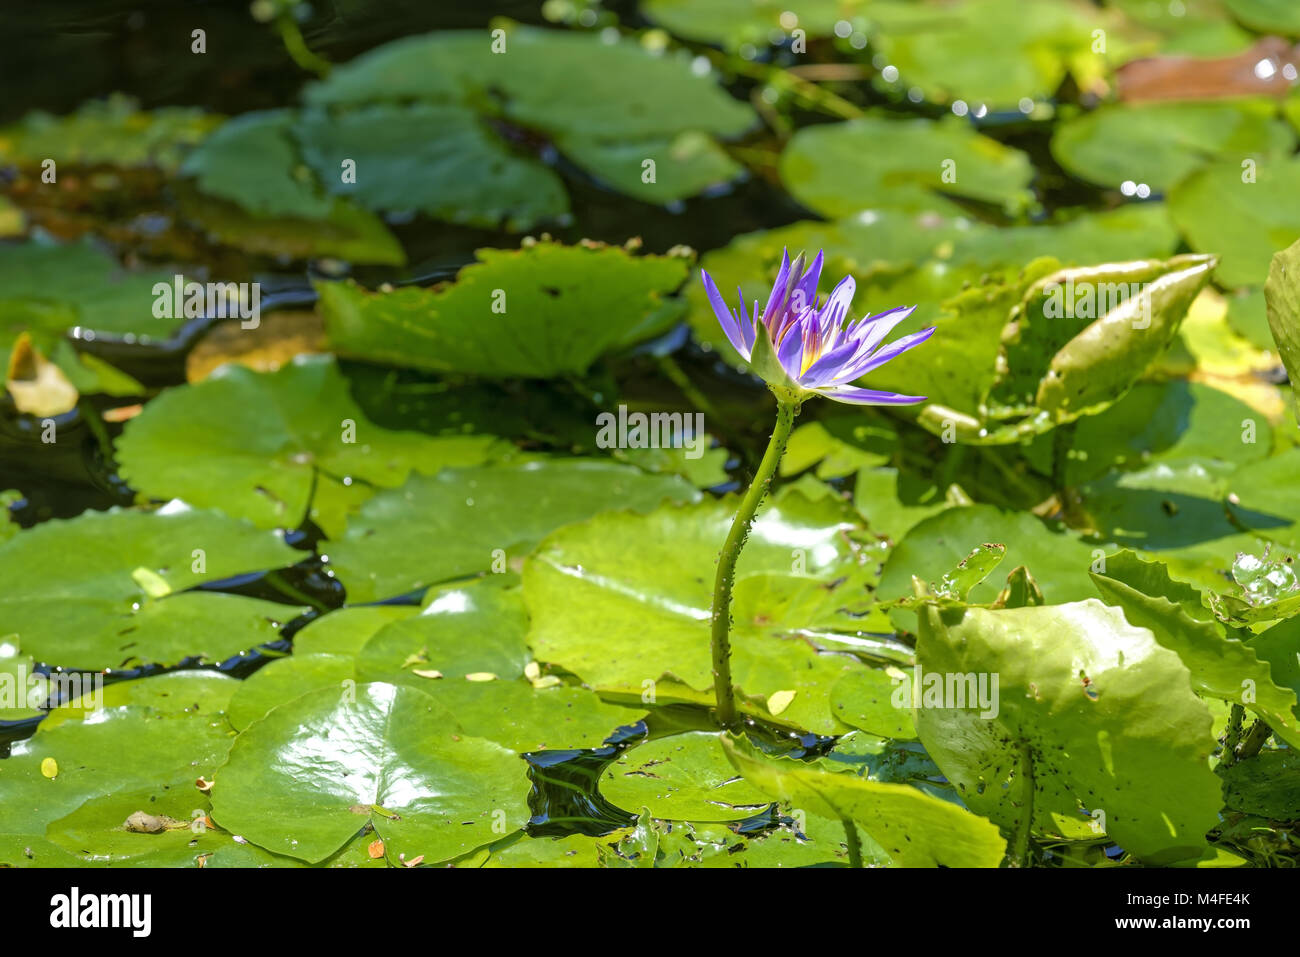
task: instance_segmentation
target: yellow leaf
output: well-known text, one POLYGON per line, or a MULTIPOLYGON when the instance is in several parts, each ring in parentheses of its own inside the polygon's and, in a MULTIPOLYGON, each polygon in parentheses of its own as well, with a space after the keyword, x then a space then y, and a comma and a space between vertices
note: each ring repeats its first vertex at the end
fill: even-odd
POLYGON ((57 778, 58 772, 58 765, 55 759, 51 757, 47 757, 41 761, 41 774, 47 778, 52 779, 57 778))
POLYGON ((772 693, 768 698, 767 704, 769 712, 776 717, 789 707, 795 697, 797 692, 793 690, 783 690, 772 693))

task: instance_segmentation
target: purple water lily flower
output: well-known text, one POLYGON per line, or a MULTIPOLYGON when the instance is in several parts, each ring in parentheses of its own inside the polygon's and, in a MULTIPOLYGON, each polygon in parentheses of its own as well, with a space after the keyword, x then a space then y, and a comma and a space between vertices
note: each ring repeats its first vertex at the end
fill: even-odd
POLYGON ((916 307, 899 307, 852 322, 845 322, 856 285, 851 276, 844 277, 822 304, 817 301, 817 286, 824 260, 821 251, 806 270, 802 252, 792 264, 786 251, 766 306, 760 315, 756 300, 751 314, 747 314, 741 294, 738 313, 728 308, 713 279, 701 269, 701 276, 713 310, 732 345, 751 366, 779 394, 797 400, 814 393, 841 402, 862 405, 906 405, 925 401, 925 397, 854 387, 850 383, 929 338, 935 330, 932 326, 880 347, 889 332, 913 313, 916 307))

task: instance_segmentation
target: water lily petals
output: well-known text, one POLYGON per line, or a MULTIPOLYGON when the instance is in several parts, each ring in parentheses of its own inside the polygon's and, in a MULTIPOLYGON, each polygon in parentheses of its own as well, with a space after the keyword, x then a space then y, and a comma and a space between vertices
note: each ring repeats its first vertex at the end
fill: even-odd
POLYGON ((926 400, 926 396, 911 396, 890 392, 843 386, 835 386, 818 390, 826 398, 845 403, 863 405, 904 405, 915 404, 926 400))

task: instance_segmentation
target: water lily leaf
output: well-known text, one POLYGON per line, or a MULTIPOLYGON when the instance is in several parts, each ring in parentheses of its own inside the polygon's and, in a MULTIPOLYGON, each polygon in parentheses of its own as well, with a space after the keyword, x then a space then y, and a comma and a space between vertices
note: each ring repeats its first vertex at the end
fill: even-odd
POLYGON ((1092 576, 1104 600, 1121 608, 1132 626, 1149 629, 1162 646, 1175 652, 1190 671, 1193 691, 1245 706, 1267 721, 1277 734, 1294 745, 1300 738, 1300 723, 1294 711, 1297 701, 1295 692, 1273 683, 1269 663, 1260 661, 1251 645, 1225 635, 1222 628, 1198 602, 1194 605, 1186 587, 1172 581, 1163 565, 1156 562, 1145 562, 1127 550, 1107 557, 1105 573, 1092 576))
POLYGON ((47 521, 0 544, 0 569, 11 587, 0 600, 6 627, 17 633, 24 651, 47 663, 95 670, 128 666, 133 662, 175 662, 192 655, 217 660, 274 639, 279 625, 298 615, 301 609, 243 596, 190 589, 207 582, 294 564, 303 554, 285 545, 279 536, 212 512, 170 507, 154 513, 119 510, 88 512, 74 519, 47 521), (171 593, 151 599, 132 572, 143 567, 164 581, 171 593))
POLYGON ((151 111, 140 111, 136 100, 120 94, 114 94, 103 100, 88 101, 72 114, 59 117, 40 111, 31 112, 19 123, 0 131, 0 159, 18 165, 36 167, 49 158, 60 164, 80 166, 106 165, 122 168, 151 165, 170 171, 175 169, 186 151, 202 141, 223 119, 196 108, 167 107, 151 111))
POLYGON ((1188 257, 1153 263, 1149 262, 1065 270, 1036 281, 1010 316, 1004 344, 1007 372, 993 390, 992 399, 1015 409, 1021 405, 1044 410, 1061 422, 1102 409, 1126 392, 1155 357, 1167 347, 1216 262, 1212 257, 1188 257), (1084 309, 1080 294, 1094 297, 1094 309, 1084 309))
POLYGON ((329 535, 341 534, 347 518, 377 488, 399 487, 414 470, 428 475, 445 466, 472 466, 487 461, 501 444, 490 436, 431 437, 411 432, 394 432, 372 424, 348 395, 348 385, 331 357, 302 356, 273 373, 262 374, 228 363, 204 381, 167 390, 147 404, 143 412, 129 421, 116 446, 121 475, 144 497, 182 499, 200 507, 213 507, 264 527, 297 528, 308 516, 329 535), (205 467, 195 470, 192 462, 202 459, 205 467))
MULTIPOLYGON (((159 281, 173 284, 174 274, 126 272, 89 240, 63 245, 40 241, 0 245, 0 286, 5 300, 17 300, 46 307, 44 314, 28 313, 22 328, 32 332, 38 346, 50 351, 49 337, 77 325, 95 334, 123 337, 126 341, 142 343, 167 339, 180 324, 179 320, 154 316, 154 284, 159 281)), ((0 322, 0 335, 17 336, 19 329, 7 322, 0 322)), ((12 345, 11 338, 4 344, 6 349, 12 345)))
POLYGON ((1294 492, 1296 469, 1300 461, 1300 449, 1293 448, 1277 456, 1253 463, 1237 470, 1225 483, 1229 495, 1227 507, 1236 523, 1257 535, 1292 548, 1300 548, 1300 513, 1294 492))
POLYGON ((1218 254, 1221 259, 1215 278, 1227 287, 1263 284, 1268 277, 1269 262, 1274 253, 1300 240, 1300 158, 1274 158, 1257 162, 1248 158, 1209 165, 1185 178, 1169 192, 1168 209, 1191 247, 1197 251, 1218 254))
POLYGON ((387 624, 418 614, 419 608, 413 605, 369 605, 344 607, 318 617, 295 634, 293 641, 295 654, 357 655, 371 637, 387 624))
POLYGON ((1005 842, 994 825, 954 804, 928 795, 908 785, 877 782, 848 773, 828 771, 804 762, 767 756, 745 739, 727 735, 720 740, 727 757, 747 782, 772 798, 788 802, 793 808, 833 820, 853 820, 901 867, 997 867, 1005 854, 1005 842))
POLYGON ((918 88, 928 101, 946 103, 961 98, 974 110, 982 104, 992 110, 1015 109, 1022 99, 1043 100, 1051 97, 1069 73, 1082 90, 1093 88, 1105 72, 1104 58, 1094 47, 1093 32, 1100 24, 1097 11, 1087 6, 1050 0, 961 0, 955 3, 933 6, 899 2, 872 2, 864 12, 874 22, 873 43, 889 64, 896 68, 900 86, 918 88))
POLYGON ((534 161, 518 158, 469 106, 420 103, 407 105, 377 104, 336 115, 322 109, 305 111, 294 130, 308 164, 332 191, 375 211, 419 211, 436 218, 480 226, 520 230, 567 213, 568 205, 562 182, 553 170, 534 161), (356 177, 341 177, 344 162, 356 163, 356 177))
POLYGON ((958 197, 996 205, 1013 215, 1029 207, 1034 198, 1028 187, 1034 173, 1026 155, 981 135, 968 124, 952 116, 938 121, 869 116, 839 123, 809 126, 797 132, 781 155, 781 179, 799 202, 830 219, 882 207, 960 215, 962 210, 946 197, 958 197), (888 151, 878 148, 883 141, 890 144, 888 151))
POLYGON ((1161 552, 1233 536, 1239 531, 1229 518, 1223 500, 1225 481, 1217 476, 1216 464, 1198 459, 1159 461, 1138 470, 1113 472, 1079 489, 1083 506, 1094 527, 1102 536, 1118 543, 1161 552))
POLYGON ((312 691, 269 712, 238 736, 225 764, 218 768, 212 794, 213 819, 221 826, 270 851, 316 863, 330 856, 369 823, 383 842, 389 859, 423 857, 431 863, 458 856, 523 826, 529 818, 527 765, 514 752, 483 739, 461 735, 453 719, 428 697, 415 689, 371 682, 348 689, 329 688, 312 691))
POLYGON ((771 802, 770 798, 738 775, 720 745, 717 734, 701 731, 668 736, 630 748, 604 770, 599 785, 601 795, 621 808, 646 807, 655 818, 690 821, 728 821, 749 818, 764 810, 771 802))
POLYGON ((854 495, 855 506, 867 521, 872 531, 887 536, 896 542, 919 522, 952 506, 944 491, 925 478, 893 468, 861 469, 857 474, 854 495))
POLYGON ((241 731, 276 707, 293 700, 309 692, 327 688, 342 689, 347 681, 355 684, 356 678, 355 660, 349 656, 328 654, 296 654, 269 663, 241 682, 239 688, 230 701, 229 721, 236 730, 241 731))
POLYGON ((699 131, 685 131, 674 136, 613 142, 588 135, 565 136, 559 142, 560 149, 577 164, 621 193, 647 202, 661 205, 693 196, 736 179, 742 169, 711 136, 699 131))
POLYGON ((293 115, 287 109, 247 113, 230 120, 209 136, 200 148, 191 154, 181 168, 182 174, 195 177, 199 189, 208 194, 232 201, 253 215, 322 219, 329 215, 334 204, 308 171, 293 169, 299 163, 289 133, 293 115))
MULTIPOLYGON (((733 518, 734 499, 681 507, 665 507, 646 516, 614 511, 553 533, 524 565, 524 594, 531 620, 529 643, 539 659, 564 667, 600 691, 638 700, 647 689, 669 695, 668 677, 702 693, 712 687, 708 626, 716 555, 733 518), (635 540, 639 546, 631 557, 623 543, 635 540)), ((732 670, 743 708, 771 719, 768 697, 778 692, 796 691, 779 720, 822 733, 843 732, 828 703, 830 684, 857 663, 841 655, 819 654, 818 648, 848 650, 860 641, 861 618, 870 612, 872 596, 860 569, 874 570, 871 550, 848 539, 855 523, 837 502, 790 494, 761 511, 739 561, 733 615, 732 670)))
POLYGON ((1300 381, 1300 239, 1289 247, 1273 255, 1264 292, 1268 326, 1288 374, 1295 381, 1300 381))
POLYGON ((1059 125, 1052 139, 1052 154, 1067 171, 1080 178, 1116 190, 1126 181, 1149 186, 1153 192, 1163 193, 1189 173, 1214 160, 1284 156, 1295 148, 1295 134, 1277 119, 1277 102, 1263 99, 1108 104, 1059 125))
MULTIPOLYGON (((238 682, 211 673, 204 678, 189 676, 166 684, 174 691, 184 685, 193 697, 197 694, 200 708, 158 710, 144 703, 110 703, 106 696, 103 708, 90 712, 94 720, 68 720, 42 724, 33 737, 13 744, 11 756, 0 762, 0 862, 12 866, 66 866, 69 861, 55 831, 47 841, 47 828, 85 803, 126 792, 139 792, 136 811, 149 807, 149 797, 164 798, 170 793, 188 796, 192 808, 205 808, 207 799, 193 787, 196 777, 210 776, 229 750, 232 732, 220 708, 238 682), (60 768, 58 779, 50 780, 41 773, 41 764, 52 759, 60 768)), ((115 822, 120 826, 130 810, 115 822)))
POLYGON ((485 868, 594 868, 600 866, 599 848, 615 836, 594 837, 583 834, 572 834, 562 837, 529 837, 519 834, 492 845, 480 867, 485 868))
POLYGON ((698 41, 719 44, 735 51, 745 44, 761 47, 784 41, 787 32, 796 28, 804 30, 807 37, 826 37, 831 35, 835 24, 856 8, 865 5, 861 0, 811 0, 801 4, 796 16, 779 0, 645 0, 639 7, 643 14, 675 35, 698 41))
POLYGON ((1300 37, 1300 11, 1285 0, 1224 0, 1224 4, 1233 15, 1246 26, 1261 33, 1274 33, 1296 37, 1300 37))
POLYGON ((1293 750, 1265 750, 1250 759, 1226 766, 1220 765, 1217 770, 1223 782, 1225 806, 1244 813, 1284 821, 1300 819, 1300 759, 1293 750))
POLYGON ((928 675, 996 675, 999 682, 994 715, 939 695, 921 698, 914 717, 921 740, 968 806, 1002 826, 1006 834, 1025 834, 1029 816, 1037 834, 1066 838, 1087 818, 1139 860, 1160 864, 1201 855, 1205 833, 1217 823, 1220 791, 1207 759, 1216 745, 1209 712, 1192 691, 1190 674, 1175 653, 1159 646, 1149 630, 1128 625, 1120 611, 1092 600, 1061 605, 998 610, 921 608, 918 664, 928 675))
POLYGON ((902 671, 895 674, 879 669, 860 670, 856 669, 846 673, 832 688, 831 699, 835 713, 846 725, 892 739, 914 739, 916 734, 910 709, 897 707, 894 703, 895 692, 902 678, 902 671))
POLYGON ((605 508, 650 509, 665 500, 684 502, 698 501, 700 493, 678 477, 648 475, 634 468, 604 461, 576 460, 540 460, 521 465, 444 470, 433 477, 413 476, 404 487, 375 494, 349 523, 346 532, 327 546, 332 565, 355 602, 390 598, 443 581, 491 571, 505 571, 509 562, 525 554, 554 528, 587 518, 605 508))
POLYGON ((330 343, 342 354, 389 364, 498 377, 546 377, 584 373, 602 354, 662 332, 665 315, 659 311, 661 298, 676 289, 686 277, 686 263, 678 257, 634 256, 617 247, 570 247, 543 241, 519 250, 479 250, 480 262, 464 268, 454 284, 431 290, 409 287, 386 293, 368 293, 350 283, 321 283, 317 286, 330 343))
MULTIPOLYGON (((895 547, 885 562, 878 591, 885 600, 911 595, 911 576, 934 581, 965 559, 973 547, 987 543, 1006 545, 1005 564, 1011 567, 1023 565, 1033 573, 1050 605, 1094 597, 1095 593, 1088 573, 1095 552, 1074 533, 1055 529, 1027 512, 1006 512, 984 504, 950 509, 916 524, 895 547)), ((970 602, 989 603, 997 596, 1001 584, 995 579, 975 585, 968 594, 970 602)), ((910 614, 897 609, 889 614, 900 628, 911 625, 910 614)))
POLYGON ((756 122, 752 108, 729 97, 685 55, 657 55, 630 41, 603 42, 597 35, 507 25, 504 56, 478 31, 451 31, 406 38, 367 53, 306 91, 307 104, 331 110, 309 112, 297 132, 304 151, 331 190, 353 193, 371 208, 422 209, 435 215, 480 225, 525 229, 568 212, 567 199, 553 170, 518 147, 539 151, 546 139, 617 189, 633 185, 632 194, 661 203, 733 173, 736 167, 713 146, 678 138, 684 133, 706 138, 736 136, 756 122), (644 159, 656 159, 665 177, 655 190, 640 182, 644 159), (339 164, 343 158, 357 159, 356 185, 342 183, 339 164), (420 176, 408 177, 401 172, 419 159, 420 176), (696 143, 676 158, 672 149, 696 143), (585 91, 600 88, 603 96, 593 99, 585 91), (555 63, 565 63, 563 78, 555 73, 555 63))
POLYGON ((41 716, 49 688, 42 678, 33 672, 34 661, 31 656, 21 654, 16 636, 0 636, 0 723, 24 721, 41 716))

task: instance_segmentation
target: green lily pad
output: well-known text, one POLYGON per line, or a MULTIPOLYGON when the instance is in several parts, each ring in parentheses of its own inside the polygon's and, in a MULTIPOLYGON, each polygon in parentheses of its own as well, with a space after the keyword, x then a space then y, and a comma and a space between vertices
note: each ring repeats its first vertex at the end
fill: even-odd
POLYGON ((1272 33, 1300 37, 1300 10, 1286 0, 1222 0, 1232 15, 1246 26, 1262 33, 1272 33))
POLYGON ((629 749, 607 767, 600 779, 600 792, 607 800, 623 808, 646 807, 656 818, 689 821, 731 821, 752 817, 764 810, 771 802, 764 792, 755 788, 738 775, 719 744, 718 736, 710 732, 691 732, 653 740, 629 749))
POLYGON ((414 476, 401 488, 380 492, 364 503, 341 537, 325 545, 335 571, 355 602, 389 598, 444 581, 492 571, 505 572, 509 563, 524 554, 554 528, 587 518, 605 508, 650 509, 665 500, 690 502, 699 500, 699 492, 675 476, 654 476, 606 461, 575 460, 541 460, 522 465, 443 470, 433 477, 414 476))
POLYGON ((1023 211, 1034 201, 1028 187, 1034 173, 1026 155, 981 135, 955 116, 936 121, 869 116, 840 123, 809 126, 797 132, 781 155, 781 178, 796 199, 817 213, 833 218, 882 207, 960 215, 962 210, 946 197, 958 197, 996 205, 1013 214, 1023 211))
MULTIPOLYGON (((529 643, 539 659, 561 666, 601 692, 637 698, 663 684, 667 693, 674 681, 702 693, 688 700, 708 702, 712 685, 709 626, 716 556, 733 518, 734 499, 681 507, 666 507, 645 516, 615 511, 553 533, 524 565, 524 594, 531 620, 529 643), (628 541, 638 542, 635 552, 626 550, 628 541)), ((844 671, 861 666, 841 655, 821 654, 818 649, 849 650, 862 641, 859 632, 872 605, 873 549, 850 540, 855 523, 838 503, 826 497, 813 503, 800 494, 788 494, 761 510, 739 561, 733 607, 732 670, 742 709, 821 733, 841 733, 845 728, 833 715, 828 698, 831 685, 844 671)))
MULTIPOLYGON (((193 787, 199 776, 210 777, 229 749, 232 732, 220 709, 222 697, 230 694, 237 682, 219 675, 208 675, 207 681, 190 675, 183 679, 204 705, 197 709, 160 711, 144 703, 109 704, 91 713, 92 720, 67 720, 40 726, 33 737, 14 744, 10 758, 0 761, 0 862, 12 866, 62 866, 83 861, 67 857, 67 848, 60 846, 58 829, 46 830, 87 802, 128 793, 139 800, 113 824, 121 825, 127 815, 137 810, 148 811, 152 798, 166 798, 168 794, 188 795, 191 809, 206 808, 206 797, 193 787)), ((131 835, 143 842, 158 835, 131 835)), ((97 838, 112 840, 114 835, 103 833, 97 838)), ((191 820, 188 808, 183 819, 191 820)))
POLYGON ((1170 212, 1193 250, 1218 254, 1222 258, 1215 277, 1228 288, 1263 284, 1268 277, 1269 263, 1274 253, 1300 240, 1300 159, 1292 157, 1255 161, 1248 158, 1212 164, 1192 174, 1171 189, 1168 200, 1170 212))
POLYGON ((925 478, 893 468, 861 469, 857 474, 854 495, 855 506, 864 517, 872 531, 887 536, 896 542, 918 523, 952 506, 943 491, 925 478))
POLYGON ((128 424, 116 447, 122 476, 145 497, 180 498, 196 506, 215 508, 263 527, 297 528, 308 517, 329 535, 341 534, 348 516, 378 488, 399 487, 414 470, 428 475, 443 467, 477 465, 488 460, 500 444, 491 436, 430 437, 411 432, 396 432, 373 425, 353 401, 332 357, 301 356, 274 373, 256 373, 239 364, 228 364, 200 383, 173 388, 156 397, 128 424), (196 459, 204 463, 202 470, 192 467, 196 459))
POLYGON ((1096 51, 1094 31, 1102 23, 1091 8, 1049 0, 959 0, 951 4, 930 5, 901 2, 872 2, 864 11, 875 27, 871 37, 880 54, 898 72, 897 83, 903 88, 917 87, 928 101, 943 103, 963 99, 972 111, 981 105, 993 110, 1015 109, 1023 98, 1042 101, 1052 97, 1069 74, 1085 90, 1105 73, 1105 57, 1096 51))
POLYGON ((1250 759, 1220 768, 1218 772, 1223 780, 1225 805, 1243 813, 1284 821, 1300 819, 1300 760, 1293 750, 1265 750, 1250 759))
POLYGON ((409 286, 392 292, 369 293, 350 283, 321 283, 317 286, 329 341, 340 354, 383 363, 496 377, 545 377, 584 373, 601 355, 662 332, 665 314, 660 311, 661 299, 683 283, 687 266, 681 258, 633 255, 617 247, 568 247, 545 241, 518 250, 479 250, 480 262, 464 268, 452 285, 429 290, 409 286))
POLYGON ((1223 627, 1197 605, 1189 608, 1188 589, 1171 580, 1162 564, 1143 561, 1129 551, 1107 557, 1105 573, 1092 576, 1104 600, 1123 609, 1125 617, 1132 625, 1150 630, 1161 645, 1175 652, 1190 671, 1193 689, 1199 693, 1244 706, 1258 714, 1282 738, 1295 746, 1300 740, 1300 722, 1295 714, 1296 693, 1273 682, 1269 662, 1259 660, 1252 646, 1225 634, 1223 627))
POLYGON ((355 660, 350 656, 327 654, 296 654, 269 663, 241 682, 230 703, 229 719, 235 730, 242 731, 274 708, 293 700, 309 692, 327 688, 342 689, 346 683, 356 684, 355 660))
POLYGON ((799 4, 797 13, 781 0, 645 0, 640 5, 640 12, 675 35, 698 41, 719 44, 735 51, 745 44, 761 47, 784 40, 787 34, 796 29, 804 30, 805 38, 830 36, 835 25, 854 7, 861 5, 858 0, 811 0, 799 4))
POLYGON ((510 144, 541 135, 602 180, 653 202, 666 202, 733 175, 739 169, 718 150, 711 137, 739 135, 757 120, 750 107, 729 97, 685 55, 651 52, 630 41, 605 42, 595 35, 509 25, 499 41, 478 31, 448 31, 400 40, 365 54, 306 91, 307 104, 331 111, 309 111, 296 131, 305 154, 332 191, 353 194, 372 209, 422 209, 434 215, 477 225, 525 229, 568 212, 567 198, 553 169, 510 144), (644 160, 653 159, 665 175, 652 188, 641 182, 644 160), (350 158, 358 163, 355 184, 342 182, 339 163, 350 158), (404 174, 418 161, 418 177, 404 174), (565 63, 562 77, 554 71, 554 63, 565 63), (595 87, 603 92, 597 99, 587 95, 595 87))
POLYGON ((997 867, 1005 854, 1005 842, 994 825, 956 805, 931 796, 909 785, 877 782, 848 773, 828 771, 805 762, 767 756, 744 739, 724 736, 721 743, 727 756, 746 781, 773 798, 788 802, 793 808, 833 820, 850 820, 861 826, 874 841, 902 867, 997 867))
POLYGON ((34 661, 31 656, 21 654, 16 636, 0 636, 0 723, 24 721, 41 716, 48 693, 48 686, 33 670, 34 661))
POLYGON ((215 822, 270 851, 315 863, 332 855, 369 823, 383 842, 389 859, 423 857, 431 863, 458 856, 522 827, 529 819, 527 766, 514 752, 483 739, 460 735, 454 720, 427 696, 411 688, 373 682, 350 689, 329 688, 312 691, 271 711, 238 736, 225 764, 218 769, 211 797, 215 822))
POLYGON ((1227 507, 1236 523, 1257 535, 1291 548, 1300 548, 1300 512, 1294 492, 1296 469, 1300 463, 1300 449, 1293 448, 1273 457, 1239 468, 1225 483, 1230 496, 1227 507))
MULTIPOLYGON (((1057 530, 1027 512, 1007 512, 985 504, 949 509, 919 523, 906 534, 886 559, 878 591, 882 598, 891 599, 910 595, 912 575, 931 582, 943 575, 968 556, 972 548, 987 543, 1006 545, 1004 567, 1026 566, 1037 580, 1049 605, 1095 597, 1089 574, 1091 563, 1106 553, 1083 542, 1077 535, 1066 530, 1057 530)), ((975 586, 968 595, 971 602, 992 602, 999 590, 1000 582, 989 580, 975 586)), ((897 609, 889 614, 900 628, 912 624, 910 613, 897 609)))
MULTIPOLYGON (((1297 242, 1273 256, 1264 290, 1268 326, 1277 350, 1292 381, 1300 381, 1300 239, 1297 242)), ((1300 403, 1295 408, 1300 411, 1300 403)))
POLYGON ((153 513, 119 510, 86 513, 74 519, 47 521, 0 544, 0 572, 11 585, 0 601, 6 626, 17 633, 24 651, 47 663, 96 670, 149 662, 171 663, 195 655, 215 661, 275 639, 279 625, 295 617, 302 609, 238 595, 192 590, 202 583, 294 564, 303 554, 287 546, 278 535, 214 513, 172 505, 153 513))
POLYGON ((836 715, 847 725, 892 739, 911 739, 917 737, 910 709, 897 707, 894 703, 895 693, 902 679, 893 676, 880 669, 848 671, 831 689, 831 699, 836 715))
POLYGON ((89 101, 69 116, 58 117, 41 111, 30 112, 20 123, 0 131, 0 160, 36 168, 46 159, 73 166, 105 165, 122 168, 151 165, 170 171, 176 168, 187 150, 200 143, 223 119, 195 108, 170 107, 141 112, 135 99, 115 93, 104 100, 89 101))
POLYGON ((351 606, 334 610, 315 619, 295 634, 293 641, 295 654, 319 654, 356 656, 370 638, 387 624, 418 614, 419 608, 413 605, 394 605, 351 606))
POLYGON ((1059 125, 1052 139, 1052 154, 1067 171, 1085 180, 1117 190, 1124 181, 1149 186, 1153 192, 1164 192, 1186 175, 1213 160, 1274 157, 1284 156, 1295 148, 1295 133, 1278 120, 1275 100, 1253 100, 1164 102, 1106 105, 1059 125))
POLYGON ((1221 794, 1207 760, 1216 743, 1209 712, 1192 691, 1191 675, 1175 653, 1159 646, 1148 629, 1131 627, 1118 610, 1093 600, 1059 605, 996 610, 922 608, 917 663, 929 675, 993 675, 999 683, 993 715, 944 697, 944 682, 924 687, 915 718, 922 743, 971 808, 995 821, 1009 834, 1037 833, 1058 838, 1073 836, 1088 819, 1133 855, 1148 863, 1165 863, 1200 856, 1206 832, 1216 825, 1221 794))

